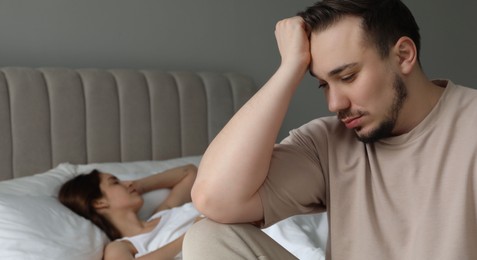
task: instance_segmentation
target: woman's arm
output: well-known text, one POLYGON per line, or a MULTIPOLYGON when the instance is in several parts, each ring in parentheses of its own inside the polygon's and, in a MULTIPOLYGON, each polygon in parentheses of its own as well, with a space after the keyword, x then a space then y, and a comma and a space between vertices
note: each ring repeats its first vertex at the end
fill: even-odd
POLYGON ((134 255, 136 250, 132 244, 126 241, 115 241, 108 243, 105 248, 103 259, 106 260, 126 260, 135 259, 134 255))
POLYGON ((142 194, 154 190, 167 188, 172 190, 171 191, 168 196, 162 204, 157 208, 155 212, 162 210, 179 206, 191 201, 191 197, 190 193, 197 174, 197 167, 191 163, 183 166, 174 168, 134 181, 135 188, 142 194))
POLYGON ((167 188, 171 189, 181 181, 185 177, 192 172, 197 173, 197 167, 192 164, 185 165, 169 169, 163 172, 160 172, 134 181, 134 185, 136 189, 142 194, 149 192, 154 190, 167 188))
POLYGON ((108 244, 105 249, 103 260, 129 260, 134 259, 147 260, 151 259, 158 260, 170 260, 174 258, 181 251, 184 234, 178 238, 170 243, 140 257, 136 258, 133 256, 136 254, 136 250, 132 244, 126 241, 114 241, 108 244))

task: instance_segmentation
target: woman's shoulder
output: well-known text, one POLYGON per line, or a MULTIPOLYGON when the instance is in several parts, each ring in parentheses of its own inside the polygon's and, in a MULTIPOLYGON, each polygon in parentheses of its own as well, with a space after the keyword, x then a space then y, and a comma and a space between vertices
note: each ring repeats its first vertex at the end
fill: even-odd
POLYGON ((127 240, 116 240, 107 244, 104 251, 104 255, 103 259, 106 260, 112 260, 131 259, 137 252, 136 248, 132 245, 132 243, 127 240))

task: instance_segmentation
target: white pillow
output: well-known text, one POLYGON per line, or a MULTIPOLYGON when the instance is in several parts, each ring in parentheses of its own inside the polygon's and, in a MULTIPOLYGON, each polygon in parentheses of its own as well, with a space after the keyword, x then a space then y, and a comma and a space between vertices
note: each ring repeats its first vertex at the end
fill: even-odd
POLYGON ((56 198, 45 196, 38 197, 17 195, 2 194, 0 197, 0 259, 36 259, 40 260, 63 259, 79 260, 92 259, 101 259, 103 251, 104 244, 108 241, 105 235, 95 225, 72 212, 58 202, 56 198))
POLYGON ((63 163, 55 168, 43 173, 37 174, 31 176, 8 180, 0 182, 0 194, 28 195, 33 196, 56 196, 62 184, 69 179, 77 175, 76 167, 74 165, 63 163))
MULTIPOLYGON (((198 165, 201 157, 195 156, 162 161, 152 161, 121 163, 104 163, 81 165, 75 165, 64 163, 49 171, 31 176, 0 182, 0 259, 63 259, 80 260, 101 259, 103 246, 108 242, 106 235, 97 227, 89 221, 79 216, 62 205, 57 199, 57 193, 64 182, 81 173, 87 173, 94 169, 109 172, 124 180, 137 178, 178 166, 190 163, 198 165)), ((154 209, 167 196, 167 192, 159 191, 144 195, 145 203, 140 213, 145 216, 154 209)))

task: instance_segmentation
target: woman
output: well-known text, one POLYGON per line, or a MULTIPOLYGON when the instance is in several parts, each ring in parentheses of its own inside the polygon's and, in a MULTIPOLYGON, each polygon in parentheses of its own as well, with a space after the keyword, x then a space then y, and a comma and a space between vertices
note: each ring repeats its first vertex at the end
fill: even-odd
POLYGON ((80 175, 66 182, 61 188, 59 194, 59 201, 78 214, 90 220, 104 231, 112 241, 105 247, 104 259, 172 259, 176 257, 180 258, 182 243, 185 232, 192 224, 200 219, 199 214, 193 207, 191 203, 190 190, 196 177, 197 169, 194 165, 185 165, 137 180, 131 181, 121 181, 113 175, 95 170, 88 174, 80 175), (166 188, 172 189, 163 203, 159 205, 150 219, 144 221, 139 218, 138 213, 144 202, 141 195, 149 191, 166 188))

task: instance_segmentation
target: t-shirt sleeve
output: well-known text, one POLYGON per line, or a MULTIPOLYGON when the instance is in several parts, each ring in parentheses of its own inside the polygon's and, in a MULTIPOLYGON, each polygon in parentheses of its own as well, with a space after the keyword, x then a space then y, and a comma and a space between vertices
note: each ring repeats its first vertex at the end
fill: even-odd
POLYGON ((318 154, 314 148, 313 144, 300 137, 292 135, 283 142, 275 146, 271 162, 268 176, 259 191, 264 211, 263 227, 267 227, 281 220, 293 215, 321 212, 326 211, 326 184, 318 154))

